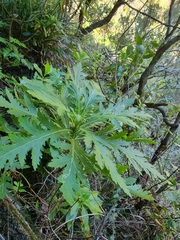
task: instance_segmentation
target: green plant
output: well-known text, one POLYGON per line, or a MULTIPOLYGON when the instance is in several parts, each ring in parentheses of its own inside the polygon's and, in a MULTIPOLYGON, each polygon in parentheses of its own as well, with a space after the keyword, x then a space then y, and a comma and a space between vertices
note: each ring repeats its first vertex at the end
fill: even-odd
MULTIPOLYGON (((7 132, 8 136, 2 137, 0 141, 0 165, 1 169, 12 170, 15 162, 20 163, 21 168, 25 167, 27 154, 31 152, 32 167, 36 170, 42 163, 44 153, 49 155, 46 165, 50 168, 55 169, 60 169, 60 173, 57 177, 60 186, 60 190, 68 204, 72 207, 71 212, 67 214, 67 221, 73 220, 80 210, 82 215, 83 226, 88 230, 88 211, 96 214, 101 212, 100 208, 101 202, 98 197, 98 192, 91 190, 88 176, 95 172, 107 177, 125 193, 130 196, 134 195, 149 200, 153 199, 149 192, 142 190, 139 185, 133 185, 124 175, 127 170, 132 165, 140 174, 142 170, 155 177, 162 177, 152 165, 148 163, 146 156, 132 145, 132 141, 137 142, 140 135, 139 130, 150 117, 147 113, 138 110, 138 108, 132 107, 134 99, 119 99, 116 104, 109 103, 102 93, 97 83, 92 81, 86 80, 86 75, 83 70, 80 62, 76 65, 65 74, 53 68, 47 63, 45 66, 45 74, 35 65, 37 72, 32 80, 30 80, 24 77, 15 91, 15 96, 6 88, 6 98, 0 95, 0 106, 6 108, 14 123, 14 127, 6 125, 1 127, 1 131, 7 132), (128 159, 128 166, 124 166, 124 159, 128 159), (129 134, 125 127, 131 131, 134 129, 133 133, 129 134)), ((146 141, 146 139, 139 139, 139 141, 146 141)))
POLYGON ((9 37, 13 37, 17 39, 26 45, 28 49, 25 52, 26 56, 30 58, 32 62, 36 62, 38 64, 42 63, 47 59, 57 65, 57 57, 60 63, 60 56, 64 58, 64 59, 68 59, 68 48, 67 46, 71 37, 71 32, 73 32, 73 25, 69 23, 66 23, 67 19, 66 18, 68 13, 65 13, 64 8, 65 2, 60 0, 61 1, 52 0, 54 1, 40 1, 42 0, 34 1, 16 1, 4 1, 0 3, 1 7, 0 15, 2 20, 7 24, 4 26, 4 30, 9 37))
MULTIPOLYGON (((0 41, 1 47, 0 51, 1 65, 3 65, 3 60, 7 60, 12 66, 19 66, 21 62, 22 63, 26 66, 30 68, 32 68, 32 66, 28 61, 24 59, 24 56, 20 53, 19 49, 22 48, 22 49, 26 49, 26 48, 25 44, 21 42, 17 39, 10 36, 9 38, 4 37, 0 37, 0 41)), ((2 32, 4 28, 8 26, 7 25, 5 22, 1 21, 0 22, 0 29, 2 32)))
MULTIPOLYGON (((10 85, 15 83, 16 85, 18 75, 22 68, 26 69, 26 72, 30 72, 33 68, 33 66, 29 61, 24 55, 22 52, 27 50, 27 48, 24 43, 20 42, 17 38, 3 36, 3 34, 1 34, 0 41, 0 84, 2 92, 4 90, 4 86, 10 86, 10 85)), ((7 25, 5 22, 0 21, 0 33, 3 33, 5 27, 6 29, 7 25)))

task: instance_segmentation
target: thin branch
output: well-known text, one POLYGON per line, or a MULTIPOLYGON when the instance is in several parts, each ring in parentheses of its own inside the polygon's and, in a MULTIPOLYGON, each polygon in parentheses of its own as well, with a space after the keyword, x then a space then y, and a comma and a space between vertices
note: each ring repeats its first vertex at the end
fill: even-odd
MULTIPOLYGON (((137 13, 133 20, 130 24, 125 30, 122 34, 119 39, 121 39, 126 33, 134 23, 136 20, 139 14, 138 10, 137 13)), ((144 7, 148 1, 148 0, 143 4, 143 5, 139 11, 141 11, 144 7)))
POLYGON ((84 6, 85 7, 81 8, 79 16, 79 24, 78 29, 81 29, 83 24, 84 18, 84 11, 88 11, 87 10, 90 5, 92 0, 86 0, 84 4, 84 6))
MULTIPOLYGON (((152 188, 153 189, 160 184, 162 184, 162 183, 167 181, 169 179, 178 171, 179 171, 180 166, 179 168, 178 166, 169 176, 160 182, 157 183, 150 187, 148 190, 149 192, 152 188)), ((147 205, 148 201, 142 200, 142 199, 136 204, 134 205, 135 209, 141 210, 142 208, 143 207, 147 205)), ((160 187, 155 193, 155 195, 158 195, 163 192, 166 191, 169 186, 169 183, 166 183, 160 187)), ((175 180, 177 183, 180 179, 179 175, 178 177, 175 178, 175 180)))
POLYGON ((80 2, 75 10, 72 14, 69 19, 69 21, 73 19, 73 18, 77 13, 81 6, 81 2, 80 2))
POLYGON ((156 164, 154 163, 158 160, 160 153, 161 155, 163 151, 164 152, 167 148, 167 147, 169 140, 172 136, 177 130, 180 124, 180 111, 177 115, 176 119, 174 123, 169 130, 165 136, 161 141, 160 145, 159 146, 155 152, 153 156, 150 161, 151 164, 156 164))
POLYGON ((148 108, 152 108, 157 109, 160 113, 161 111, 162 117, 163 115, 163 120, 167 126, 174 126, 174 123, 170 123, 168 120, 168 116, 166 112, 162 106, 166 106, 169 104, 165 103, 158 103, 160 104, 154 103, 145 103, 145 104, 148 108))
POLYGON ((168 106, 168 104, 166 103, 154 103, 148 102, 150 103, 143 103, 149 108, 156 108, 162 106, 168 106))
POLYGON ((167 41, 162 43, 157 50, 155 55, 151 61, 149 65, 146 69, 142 74, 139 80, 139 85, 137 93, 140 97, 141 96, 144 88, 147 82, 149 76, 152 72, 156 64, 160 59, 165 52, 167 50, 174 44, 180 40, 180 35, 178 35, 167 41))
POLYGON ((176 29, 180 29, 178 26, 180 23, 180 14, 175 24, 172 29, 166 37, 166 40, 169 36, 173 36, 172 35, 175 31, 176 29))
POLYGON ((125 2, 125 5, 129 6, 128 7, 141 14, 148 17, 149 18, 161 24, 162 25, 166 26, 167 27, 174 27, 174 25, 170 25, 161 21, 158 19, 157 19, 150 15, 144 12, 142 12, 142 11, 135 8, 129 4, 130 3, 125 2))
POLYGON ((104 91, 101 85, 101 82, 98 76, 98 72, 97 74, 98 70, 97 68, 96 72, 96 76, 99 84, 99 86, 101 90, 101 91, 108 102, 110 102, 114 104, 116 103, 110 99, 104 91))
POLYGON ((85 35, 89 33, 98 28, 103 27, 101 26, 105 25, 110 22, 112 18, 115 14, 120 6, 124 5, 125 3, 125 1, 123 0, 118 0, 115 4, 114 6, 108 15, 103 19, 94 23, 89 26, 85 28, 82 28, 80 31, 82 35, 85 35))
MULTIPOLYGON (((170 185, 164 182, 166 182, 174 175, 180 170, 180 166, 178 166, 169 176, 159 182, 157 182, 149 188, 148 189, 149 192, 152 188, 153 189, 159 185, 164 183, 164 185, 162 185, 156 192, 155 191, 156 195, 164 191, 165 190, 161 190, 165 188, 164 186, 167 184, 167 186, 170 185)), ((178 180, 179 180, 179 176, 175 178, 176 183, 178 180)))
POLYGON ((167 29, 166 35, 166 39, 169 35, 170 31, 171 26, 170 28, 170 26, 172 21, 172 11, 175 0, 171 0, 170 7, 169 6, 168 20, 168 25, 169 25, 167 29))
MULTIPOLYGON (((179 112, 174 123, 170 128, 165 137, 162 139, 160 144, 154 154, 150 161, 151 164, 153 165, 158 160, 160 155, 166 150, 167 150, 168 146, 167 147, 169 140, 172 136, 177 130, 180 124, 180 112, 179 112)), ((149 175, 143 171, 141 177, 140 175, 137 179, 137 183, 140 183, 142 186, 143 189, 147 184, 148 178, 149 180, 149 175)), ((140 200, 135 206, 136 209, 141 209, 145 204, 145 202, 140 200)))

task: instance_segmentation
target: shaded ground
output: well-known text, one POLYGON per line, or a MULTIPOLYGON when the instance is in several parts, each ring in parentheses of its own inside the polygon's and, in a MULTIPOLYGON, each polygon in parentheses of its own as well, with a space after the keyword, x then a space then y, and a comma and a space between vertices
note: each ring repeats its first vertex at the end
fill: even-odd
POLYGON ((2 239, 4 238, 6 240, 30 240, 24 233, 22 229, 20 228, 18 224, 13 218, 6 208, 5 207, 1 201, 0 203, 0 233, 3 237, 3 238, 0 236, 0 240, 2 239))

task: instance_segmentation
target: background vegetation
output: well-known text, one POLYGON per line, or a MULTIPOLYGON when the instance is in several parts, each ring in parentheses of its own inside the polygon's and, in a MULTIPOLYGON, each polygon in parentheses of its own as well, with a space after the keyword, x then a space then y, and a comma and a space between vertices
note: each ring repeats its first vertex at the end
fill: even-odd
MULTIPOLYGON (((180 211, 179 173, 180 139, 179 131, 180 117, 180 79, 179 56, 180 29, 179 0, 158 1, 154 0, 141 1, 137 0, 95 1, 91 0, 71 1, 62 0, 40 1, 2 0, 0 11, 0 114, 0 198, 30 239, 180 239, 180 211)), ((2 230, 2 235, 7 239, 9 230, 2 230)))

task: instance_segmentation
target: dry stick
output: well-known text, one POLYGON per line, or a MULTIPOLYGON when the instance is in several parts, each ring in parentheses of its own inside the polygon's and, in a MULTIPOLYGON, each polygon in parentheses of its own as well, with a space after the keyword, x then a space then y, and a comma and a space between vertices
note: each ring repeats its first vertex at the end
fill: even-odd
POLYGON ((39 199, 42 204, 48 205, 48 203, 46 203, 39 195, 38 197, 38 193, 37 195, 34 190, 32 188, 29 182, 25 176, 20 172, 18 171, 14 171, 21 175, 24 180, 25 180, 28 185, 29 188, 34 195, 39 199))
POLYGON ((103 234, 101 234, 105 228, 105 226, 107 223, 107 222, 113 211, 117 206, 117 204, 115 204, 105 216, 104 214, 104 219, 102 220, 102 224, 100 225, 96 231, 95 236, 97 238, 103 234))
POLYGON ((173 134, 174 133, 175 133, 178 128, 180 124, 180 112, 179 112, 174 123, 174 124, 171 125, 171 127, 164 138, 162 139, 160 144, 159 147, 158 147, 150 161, 151 164, 153 164, 157 161, 160 154, 162 154, 163 151, 167 149, 167 147, 169 140, 173 134))
POLYGON ((6 196, 3 200, 3 202, 9 211, 10 213, 18 223, 19 224, 21 228, 23 228, 25 234, 32 240, 37 240, 38 238, 31 228, 28 223, 18 210, 10 196, 6 195, 6 196))
MULTIPOLYGON (((162 184, 166 182, 168 180, 176 173, 180 170, 180 166, 178 166, 168 177, 164 179, 159 182, 158 182, 151 186, 148 190, 149 191, 155 187, 156 187, 160 184, 162 184)), ((179 175, 176 179, 178 180, 176 181, 180 180, 180 178, 179 180, 180 176, 179 175)), ((156 192, 156 195, 157 193, 159 190, 159 188, 156 192)))
MULTIPOLYGON (((160 187, 155 193, 157 195, 158 195, 163 192, 169 187, 169 183, 166 183, 160 187)), ((166 180, 170 179, 171 175, 172 177, 176 171, 179 170, 179 167, 166 179, 166 180)), ((177 183, 180 179, 179 175, 178 177, 175 178, 175 180, 177 183)))
MULTIPOLYGON (((172 17, 173 3, 174 5, 175 0, 171 0, 169 11, 168 16, 168 24, 171 25, 172 17)), ((167 38, 170 32, 170 26, 168 26, 166 34, 166 38, 167 38)))

